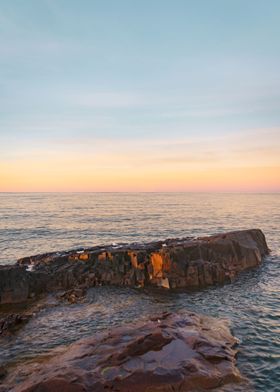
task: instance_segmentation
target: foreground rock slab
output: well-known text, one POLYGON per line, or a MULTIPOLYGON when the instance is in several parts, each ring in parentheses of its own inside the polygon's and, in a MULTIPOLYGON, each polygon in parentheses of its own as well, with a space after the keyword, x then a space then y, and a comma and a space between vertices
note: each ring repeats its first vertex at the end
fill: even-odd
POLYGON ((171 314, 166 313, 157 318, 127 326, 116 328, 106 333, 98 334, 91 338, 84 339, 69 346, 64 353, 56 354, 53 358, 20 366, 7 376, 1 391, 22 392, 45 392, 62 391, 66 392, 109 391, 129 392, 206 391, 232 383, 239 383, 242 379, 238 370, 235 365, 235 359, 236 351, 233 347, 237 341, 231 334, 225 321, 197 315, 193 313, 171 314))
MULTIPOLYGON (((172 239, 144 244, 126 244, 95 247, 64 252, 56 252, 28 257, 19 260, 16 266, 0 266, 0 304, 23 302, 40 294, 60 289, 65 290, 77 289, 82 292, 87 288, 97 285, 116 285, 138 287, 151 286, 159 286, 167 288, 187 288, 194 289, 232 281, 241 271, 258 266, 261 262, 263 257, 269 252, 264 234, 258 229, 252 229, 225 233, 207 237, 194 238, 172 239)), ((70 301, 75 300, 77 292, 71 294, 70 301)))

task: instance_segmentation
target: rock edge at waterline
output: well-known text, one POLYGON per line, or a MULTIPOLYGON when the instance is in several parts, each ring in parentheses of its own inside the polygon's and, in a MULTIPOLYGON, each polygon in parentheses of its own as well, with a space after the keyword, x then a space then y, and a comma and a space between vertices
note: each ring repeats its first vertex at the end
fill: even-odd
POLYGON ((269 251, 264 234, 260 229, 253 229, 224 233, 207 237, 193 238, 171 239, 143 244, 126 244, 103 246, 98 246, 90 248, 63 252, 55 252, 22 258, 14 265, 0 266, 0 304, 19 303, 44 293, 56 290, 74 290, 70 299, 80 295, 87 288, 100 285, 113 285, 137 287, 152 286, 158 286, 168 288, 187 288, 194 289, 232 281, 241 271, 258 266, 269 251))
POLYGON ((31 392, 42 391, 47 392, 60 391, 75 392, 104 391, 133 392, 202 391, 219 388, 226 384, 237 383, 244 381, 235 365, 236 351, 234 347, 238 340, 231 335, 226 321, 198 315, 194 313, 185 312, 180 314, 165 314, 150 320, 112 329, 108 331, 74 343, 60 353, 54 353, 51 359, 35 361, 25 364, 20 364, 6 379, 0 391, 23 392, 31 392))

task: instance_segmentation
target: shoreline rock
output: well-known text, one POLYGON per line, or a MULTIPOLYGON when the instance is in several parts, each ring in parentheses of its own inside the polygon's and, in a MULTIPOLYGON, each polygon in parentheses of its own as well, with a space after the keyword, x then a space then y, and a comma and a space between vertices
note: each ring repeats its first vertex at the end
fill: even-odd
POLYGON ((13 333, 26 323, 27 323, 30 318, 31 318, 31 314, 19 314, 12 313, 0 318, 0 338, 4 336, 11 335, 9 334, 13 333))
POLYGON ((219 234, 207 237, 193 238, 171 239, 143 244, 129 244, 102 246, 63 252, 55 252, 27 257, 18 260, 17 265, 7 266, 0 266, 0 305, 24 302, 31 298, 35 298, 41 294, 58 290, 84 289, 98 285, 114 285, 136 287, 155 286, 172 289, 177 288, 199 289, 215 284, 221 284, 232 281, 241 271, 258 266, 262 260, 269 252, 264 234, 258 229, 251 229, 219 234))
POLYGON ((13 392, 33 392, 38 391, 51 392, 57 390, 76 392, 99 391, 139 392, 192 391, 198 390, 204 391, 232 383, 238 383, 243 380, 236 366, 236 351, 234 347, 238 340, 231 335, 226 321, 198 315, 190 312, 185 312, 181 314, 164 314, 146 321, 112 329, 105 333, 98 334, 92 337, 81 340, 72 344, 61 353, 54 352, 53 358, 42 361, 21 364, 8 374, 2 385, 3 390, 13 392))

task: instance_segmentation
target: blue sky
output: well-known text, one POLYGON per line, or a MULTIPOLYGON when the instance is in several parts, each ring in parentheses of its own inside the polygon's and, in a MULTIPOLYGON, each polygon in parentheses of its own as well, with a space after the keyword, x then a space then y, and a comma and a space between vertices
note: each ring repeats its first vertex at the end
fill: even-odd
MULTIPOLYGON (((28 167, 22 168, 23 161, 38 163, 38 155, 47 156, 41 163, 43 173, 52 160, 49 152, 66 159, 60 161, 61 166, 69 164, 66 157, 72 154, 98 156, 100 149, 112 157, 110 164, 113 168, 119 167, 119 172, 144 165, 143 159, 155 154, 154 163, 173 162, 198 163, 202 169, 206 156, 218 166, 279 167, 280 87, 280 1, 198 0, 103 1, 0 0, 0 162, 3 166, 3 181, 16 170, 16 166, 26 174, 28 167), (124 165, 117 156, 136 149, 136 156, 128 154, 124 165), (230 158, 225 160, 224 154, 227 149, 230 158)), ((36 175, 32 183, 22 183, 18 189, 36 189, 36 175)), ((93 179, 97 168, 94 162, 88 161, 87 167, 93 179)), ((58 189, 50 184, 50 189, 58 189)))

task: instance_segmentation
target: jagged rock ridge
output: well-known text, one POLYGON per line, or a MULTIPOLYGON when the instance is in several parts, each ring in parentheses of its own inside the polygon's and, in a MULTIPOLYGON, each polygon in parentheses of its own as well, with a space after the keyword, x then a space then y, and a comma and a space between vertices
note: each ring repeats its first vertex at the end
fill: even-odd
POLYGON ((114 245, 103 247, 99 246, 86 249, 55 252, 23 258, 14 266, 0 266, 0 304, 21 302, 45 292, 61 289, 83 289, 97 285, 115 285, 144 287, 150 285, 168 288, 199 288, 218 283, 230 282, 243 270, 258 266, 269 251, 264 234, 258 229, 231 232, 207 237, 194 238, 172 239, 144 244, 114 245))

